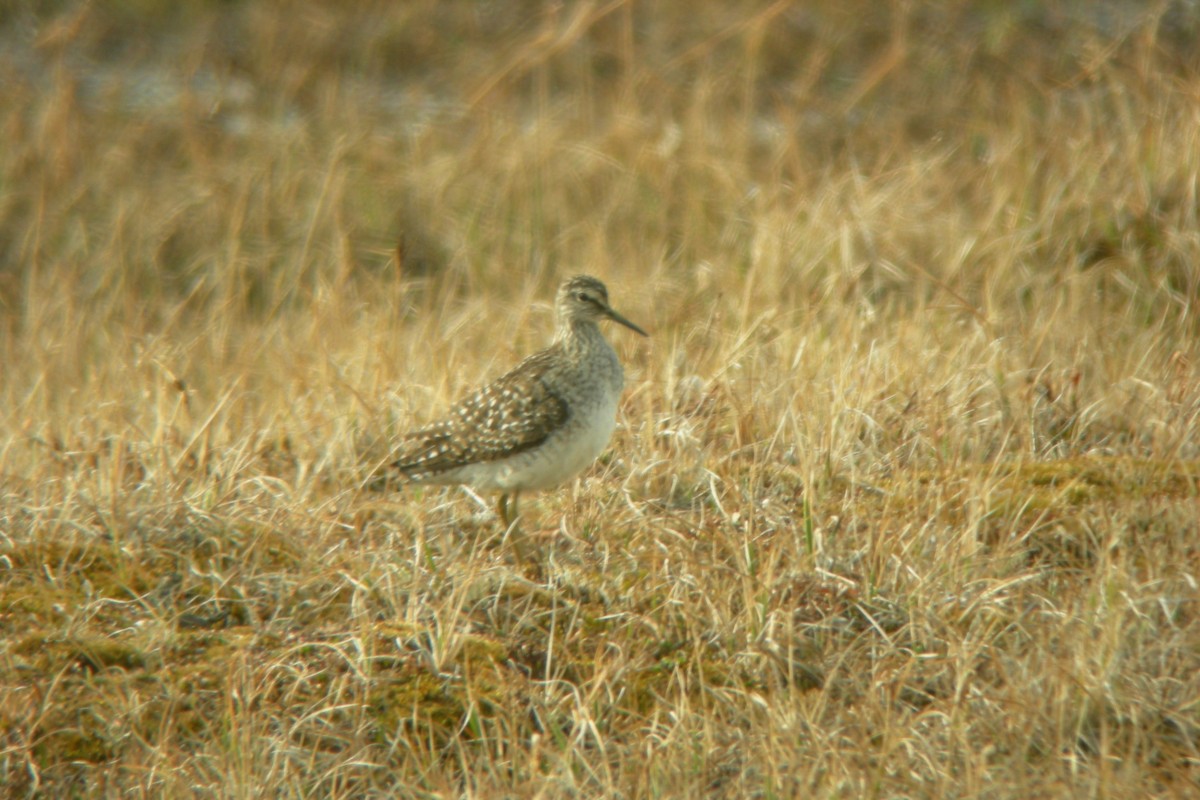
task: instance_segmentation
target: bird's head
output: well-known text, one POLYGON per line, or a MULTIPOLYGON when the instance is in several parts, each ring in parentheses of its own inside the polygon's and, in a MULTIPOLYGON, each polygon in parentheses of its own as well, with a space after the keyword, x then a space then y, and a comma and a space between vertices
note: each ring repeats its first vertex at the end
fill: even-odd
POLYGON ((622 325, 643 336, 648 335, 645 331, 614 310, 609 303, 607 290, 603 283, 591 276, 581 275, 570 278, 561 285, 556 300, 556 308, 560 321, 583 321, 598 322, 603 319, 609 319, 622 325))

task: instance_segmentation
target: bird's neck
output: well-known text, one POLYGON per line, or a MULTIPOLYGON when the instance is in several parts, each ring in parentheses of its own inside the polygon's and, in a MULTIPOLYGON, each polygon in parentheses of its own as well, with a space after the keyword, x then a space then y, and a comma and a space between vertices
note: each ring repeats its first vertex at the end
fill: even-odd
POLYGON ((582 355, 598 348, 603 348, 608 346, 596 322, 589 320, 565 320, 560 323, 557 331, 556 340, 567 353, 574 355, 582 355))

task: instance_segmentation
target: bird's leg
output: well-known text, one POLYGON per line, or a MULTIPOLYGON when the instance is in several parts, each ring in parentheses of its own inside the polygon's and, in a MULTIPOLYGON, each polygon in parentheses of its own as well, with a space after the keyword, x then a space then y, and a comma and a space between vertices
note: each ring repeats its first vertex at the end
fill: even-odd
POLYGON ((509 493, 501 493, 497 503, 497 511, 506 529, 506 533, 511 541, 518 560, 522 564, 527 563, 523 546, 525 542, 524 535, 519 527, 518 500, 519 493, 515 491, 510 494, 512 499, 510 511, 509 493))
POLYGON ((502 493, 498 496, 496 510, 497 514, 505 526, 506 530, 512 527, 512 520, 509 515, 508 504, 508 499, 509 495, 506 493, 502 493))

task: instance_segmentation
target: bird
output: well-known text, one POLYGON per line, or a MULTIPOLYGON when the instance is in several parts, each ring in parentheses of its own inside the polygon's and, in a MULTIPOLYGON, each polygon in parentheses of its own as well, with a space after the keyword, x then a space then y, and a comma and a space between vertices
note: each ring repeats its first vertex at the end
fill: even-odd
MULTIPOLYGON (((519 493, 556 487, 580 472, 602 453, 615 430, 617 408, 624 384, 624 368, 597 323, 609 319, 645 337, 649 334, 611 307, 606 286, 593 276, 578 275, 561 282, 555 299, 556 335, 549 347, 527 357, 509 372, 464 396, 437 422, 403 434, 392 454, 392 464, 404 482, 415 484, 467 485, 483 493, 498 493, 496 511, 508 532, 517 532, 519 493)), ((523 560, 519 544, 516 555, 523 560)))

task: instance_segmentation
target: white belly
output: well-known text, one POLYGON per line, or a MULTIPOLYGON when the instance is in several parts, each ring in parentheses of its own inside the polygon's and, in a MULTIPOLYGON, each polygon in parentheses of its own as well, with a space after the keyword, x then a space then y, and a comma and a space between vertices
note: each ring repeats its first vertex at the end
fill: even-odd
POLYGON ((565 482, 586 468, 603 452, 612 436, 616 424, 617 394, 605 392, 595 404, 569 420, 567 425, 541 445, 506 459, 486 463, 470 465, 458 473, 457 479, 480 490, 516 491, 547 489, 565 482))

